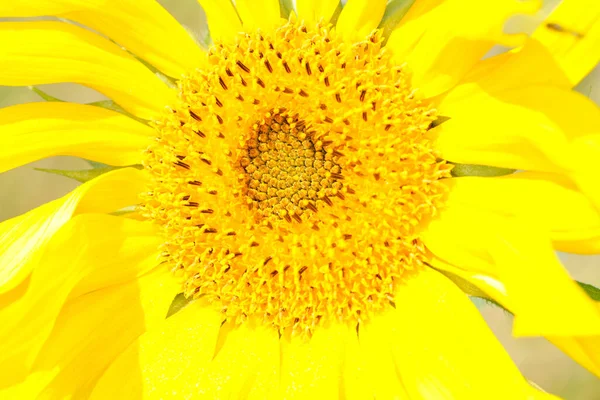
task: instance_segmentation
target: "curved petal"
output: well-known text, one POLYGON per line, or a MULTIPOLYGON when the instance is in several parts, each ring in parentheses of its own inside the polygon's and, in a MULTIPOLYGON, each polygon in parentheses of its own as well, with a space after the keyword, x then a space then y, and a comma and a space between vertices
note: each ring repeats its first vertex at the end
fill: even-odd
POLYGON ((534 40, 538 41, 550 51, 556 63, 558 63, 572 86, 576 85, 600 62, 600 4, 595 0, 565 0, 560 3, 543 24, 539 26, 532 36, 534 40))
POLYGON ((0 71, 0 85, 19 86, 68 82, 83 84, 91 87, 111 98, 126 110, 141 118, 150 119, 159 117, 166 106, 175 101, 175 91, 167 87, 163 82, 141 63, 117 45, 85 29, 67 23, 48 21, 41 22, 0 22, 0 71))
POLYGON ((0 295, 14 288, 23 281, 37 264, 42 250, 59 228, 75 215, 86 213, 100 213, 111 212, 138 202, 138 196, 145 188, 146 176, 143 172, 130 168, 113 171, 105 174, 80 186, 68 195, 39 207, 25 214, 0 223, 0 251, 2 263, 0 270, 0 295))
POLYGON ((526 220, 541 230, 547 231, 549 236, 557 250, 588 254, 600 253, 600 214, 589 199, 584 195, 567 179, 558 175, 532 172, 524 172, 506 176, 492 178, 466 177, 453 180, 451 198, 467 205, 526 220))
POLYGON ((540 2, 534 0, 530 1, 502 0, 491 2, 481 2, 477 0, 417 0, 397 27, 392 32, 386 46, 393 52, 395 61, 399 64, 406 62, 413 73, 414 87, 418 88, 429 98, 444 92, 454 86, 494 44, 517 45, 523 38, 519 35, 508 35, 503 33, 503 25, 508 18, 517 14, 532 14, 538 10, 540 2))
POLYGON ((555 397, 538 391, 528 384, 469 299, 453 283, 436 271, 427 269, 408 279, 398 290, 395 299, 396 311, 383 317, 392 328, 393 341, 392 350, 401 380, 411 398, 489 398, 550 399, 555 397))
POLYGON ((142 151, 148 147, 155 132, 151 127, 136 121, 120 113, 93 106, 72 103, 49 102, 22 104, 0 109, 0 173, 30 162, 57 155, 73 155, 112 165, 121 166, 139 164, 142 157, 142 151))
POLYGON ((180 24, 157 2, 153 0, 63 0, 54 1, 34 0, 19 0, 0 3, 0 17, 19 17, 58 16, 78 22, 106 35, 166 74, 177 78, 197 68, 205 59, 205 54, 180 24))
POLYGON ((600 312, 595 305, 569 276, 558 260, 547 236, 528 221, 494 213, 460 203, 458 199, 453 199, 451 190, 446 207, 435 221, 431 222, 422 236, 425 244, 432 253, 443 260, 462 269, 492 277, 504 285, 515 313, 514 334, 518 336, 575 336, 600 334, 600 312))
POLYGON ((308 24, 314 24, 321 21, 328 23, 331 19, 341 0, 296 0, 296 9, 299 19, 308 24))
POLYGON ((241 398, 262 400, 276 397, 278 391, 280 379, 280 348, 278 334, 275 329, 246 322, 238 327, 232 328, 223 336, 224 327, 221 329, 224 342, 215 356, 202 372, 198 379, 199 382, 211 382, 203 386, 205 390, 204 397, 213 399, 227 398, 236 399, 241 398))
POLYGON ((274 29, 276 27, 281 24, 280 7, 278 0, 236 0, 235 5, 239 16, 243 24, 244 30, 255 30, 259 29, 263 31, 274 29))
POLYGON ((473 82, 458 86, 442 99, 438 106, 441 115, 447 115, 451 118, 431 131, 437 135, 436 145, 443 158, 460 163, 487 165, 517 169, 549 172, 566 173, 574 171, 581 162, 576 154, 572 154, 570 143, 576 138, 600 131, 600 109, 591 101, 582 95, 562 88, 545 86, 529 86, 505 90, 490 90, 483 84, 473 82))
POLYGON ((126 398, 163 399, 169 395, 176 398, 201 398, 203 392, 210 383, 198 381, 199 376, 213 357, 221 324, 223 319, 221 313, 197 302, 193 302, 155 328, 143 334, 124 352, 117 358, 101 377, 91 395, 90 399, 126 398))
POLYGON ((323 398, 332 399, 339 398, 339 384, 341 377, 343 360, 344 338, 345 329, 333 323, 331 327, 316 329, 309 341, 301 337, 286 338, 284 334, 281 339, 281 356, 282 360, 280 388, 281 392, 280 398, 292 399, 323 398))
MULTIPOLYGON (((481 297, 493 300, 509 311, 515 313, 515 308, 520 305, 513 302, 507 293, 504 285, 492 277, 459 268, 435 257, 430 262, 433 267, 443 273, 456 283, 456 277, 460 278, 457 285, 466 293, 472 296, 481 297)), ((570 357, 586 368, 591 372, 600 377, 600 335, 594 336, 550 336, 546 338, 570 357)), ((595 305, 600 309, 600 304, 595 305)))
POLYGON ((338 19, 336 26, 337 33, 346 40, 363 40, 370 33, 377 28, 384 14, 386 7, 387 0, 377 0, 373 1, 367 0, 349 0, 342 10, 338 19))
POLYGON ((198 0, 206 15, 211 37, 218 41, 233 42, 238 33, 243 31, 242 24, 238 15, 231 1, 232 0, 198 0))
MULTIPOLYGON (((10 393, 29 390, 29 395, 25 398, 64 398, 68 397, 87 398, 96 381, 101 374, 120 353, 145 331, 152 329, 164 320, 168 309, 175 295, 181 288, 168 270, 159 267, 148 274, 120 285, 105 287, 68 301, 58 315, 54 328, 37 357, 31 372, 23 383, 10 389, 10 393)), ((7 393, 4 398, 18 398, 7 393)))
POLYGON ((105 274, 118 273, 123 269, 131 270, 130 279, 140 272, 142 273, 157 265, 160 240, 156 235, 155 228, 150 224, 99 214, 86 214, 75 218, 58 231, 50 241, 44 253, 39 259, 31 278, 26 292, 18 299, 7 304, 0 298, 0 318, 3 322, 0 331, 0 362, 4 365, 11 365, 10 371, 4 371, 0 379, 0 387, 23 377, 30 369, 42 345, 50 333, 56 318, 70 293, 87 274, 101 271, 105 274))

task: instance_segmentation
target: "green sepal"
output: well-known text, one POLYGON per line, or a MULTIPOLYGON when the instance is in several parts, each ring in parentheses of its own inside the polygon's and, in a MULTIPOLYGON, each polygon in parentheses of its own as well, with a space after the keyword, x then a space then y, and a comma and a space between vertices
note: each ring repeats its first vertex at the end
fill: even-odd
POLYGON ((89 181, 101 175, 118 169, 130 167, 138 169, 144 168, 140 165, 135 165, 124 167, 114 166, 110 166, 105 164, 89 161, 93 168, 90 169, 74 170, 48 169, 44 168, 33 168, 38 171, 39 171, 58 175, 73 179, 79 182, 84 183, 89 181))
POLYGON ((165 318, 168 318, 181 310, 187 306, 193 299, 189 298, 188 297, 187 299, 183 293, 178 293, 174 298, 169 308, 165 318))
POLYGON ((590 284, 584 283, 579 281, 575 281, 586 293, 592 300, 600 302, 600 289, 590 284))
POLYGON ((292 11, 294 11, 293 0, 279 0, 280 8, 280 17, 287 20, 289 17, 292 11))
POLYGON ((496 167, 479 165, 470 164, 466 164, 452 163, 454 166, 450 173, 454 177, 476 176, 483 177, 491 177, 508 175, 513 173, 517 170, 513 169, 496 167))
POLYGON ((382 30, 384 41, 387 41, 392 32, 398 25, 415 1, 416 0, 389 0, 386 7, 384 14, 378 28, 382 30))
POLYGON ((28 88, 35 93, 44 100, 48 102, 65 102, 53 96, 52 96, 38 88, 34 86, 29 86, 28 88))

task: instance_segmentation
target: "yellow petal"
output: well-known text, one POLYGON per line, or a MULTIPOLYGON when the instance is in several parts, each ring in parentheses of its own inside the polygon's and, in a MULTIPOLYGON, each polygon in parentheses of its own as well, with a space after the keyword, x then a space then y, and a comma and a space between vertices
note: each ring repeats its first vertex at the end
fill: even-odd
POLYGON ((259 324, 245 323, 238 327, 233 327, 223 334, 224 326, 221 330, 224 342, 213 359, 199 377, 199 382, 211 382, 204 385, 205 392, 203 396, 207 398, 222 399, 229 398, 233 399, 246 398, 261 400, 276 397, 279 385, 280 349, 278 334, 276 330, 271 327, 260 326, 259 324))
POLYGON ((494 213, 460 203, 458 199, 453 199, 451 190, 446 208, 436 220, 432 221, 423 235, 423 240, 430 251, 443 260, 464 270, 475 272, 497 279, 505 288, 515 313, 514 334, 520 336, 567 336, 596 335, 600 333, 600 312, 593 302, 569 276, 558 260, 547 236, 528 221, 494 213))
POLYGON ((153 129, 122 114, 99 107, 71 103, 50 102, 22 104, 0 109, 0 173, 30 162, 57 155, 73 155, 112 165, 122 166, 140 163, 143 150, 148 147, 154 134, 153 129))
POLYGON ((394 311, 392 310, 386 314, 374 317, 373 319, 365 323, 361 324, 358 330, 359 342, 364 369, 362 370, 364 377, 363 379, 368 383, 371 394, 368 398, 399 399, 410 399, 401 372, 397 369, 392 351, 397 344, 398 339, 394 333, 393 319, 394 311))
POLYGON ((111 98, 125 109, 138 117, 146 119, 158 118, 162 114, 164 107, 175 102, 175 91, 167 87, 163 82, 141 63, 117 45, 87 30, 74 25, 60 22, 45 21, 43 22, 3 22, 0 26, 0 70, 0 85, 19 86, 67 82, 78 83, 91 87, 111 98))
POLYGON ((414 86, 418 88, 428 97, 435 96, 453 87, 494 44, 517 45, 523 38, 518 35, 508 35, 503 33, 503 26, 507 19, 516 14, 533 14, 539 7, 540 1, 499 0, 492 2, 483 2, 476 0, 417 0, 390 36, 386 46, 393 52, 395 61, 399 64, 406 62, 413 74, 414 86))
POLYGON ((600 378, 600 336, 580 336, 578 337, 548 337, 547 339, 580 364, 600 378))
POLYGON ((582 95, 562 88, 546 86, 528 86, 505 90, 488 89, 484 84, 473 82, 458 86, 442 99, 438 107, 442 114, 451 118, 431 131, 437 135, 436 146, 444 158, 458 163, 489 165, 517 169, 564 173, 573 170, 579 162, 576 155, 569 151, 569 143, 575 138, 600 131, 600 109, 591 101, 582 95))
POLYGON ((12 289, 25 279, 35 266, 42 250, 58 229, 75 215, 85 213, 100 213, 111 212, 138 202, 139 193, 145 189, 145 174, 135 169, 129 168, 112 171, 105 174, 80 186, 68 195, 39 207, 21 216, 0 223, 0 252, 1 256, 0 281, 0 293, 4 293, 12 289))
POLYGON ((203 394, 211 383, 199 381, 199 377, 213 357, 222 319, 221 313, 195 301, 163 322, 163 323, 142 335, 134 342, 117 358, 101 377, 91 395, 91 399, 105 399, 118 398, 129 399, 206 398, 203 394))
POLYGON ((286 338, 284 334, 281 339, 281 394, 279 398, 292 399, 306 399, 315 398, 332 399, 339 398, 339 383, 341 379, 345 328, 333 323, 330 327, 317 328, 309 341, 304 341, 304 338, 298 337, 286 338))
POLYGON ((461 84, 475 83, 472 89, 482 88, 492 93, 497 93, 501 91, 534 85, 555 86, 567 89, 571 89, 571 84, 568 78, 547 49, 535 40, 528 39, 523 46, 495 56, 477 62, 461 82, 461 84))
POLYGON ((327 23, 330 21, 334 13, 340 2, 339 0, 296 0, 296 10, 300 20, 304 20, 308 24, 314 24, 320 21, 327 23))
POLYGON ((243 31, 241 22, 236 11, 236 10, 230 0, 198 0, 206 15, 211 36, 213 39, 228 42, 234 42, 237 34, 243 31))
POLYGON ((277 0, 236 0, 235 5, 240 18, 246 31, 259 29, 263 31, 272 29, 278 26, 281 21, 279 1, 277 0))
MULTIPOLYGON (((468 295, 492 299, 508 310, 515 313, 515 307, 519 304, 514 304, 513 299, 509 297, 504 286, 497 280, 491 277, 471 271, 463 270, 436 257, 429 261, 433 267, 443 273, 451 279, 456 281, 456 277, 460 278, 460 282, 456 284, 468 295)), ((573 359, 593 373, 600 377, 600 336, 551 336, 546 338, 573 359)), ((596 307, 600 307, 597 302, 596 307)))
POLYGON ((504 215, 516 216, 547 232, 556 250, 588 254, 600 253, 600 214, 590 201, 566 178, 553 174, 530 172, 524 172, 502 177, 489 178, 473 177, 466 177, 453 180, 452 197, 456 200, 467 205, 492 211, 504 215))
POLYGON ((346 40, 363 40, 370 33, 377 28, 384 14, 386 7, 387 0, 377 0, 373 1, 365 0, 349 0, 343 8, 336 25, 336 31, 346 40))
MULTIPOLYGON (((4 371, 0 378, 0 386, 20 378, 28 372, 40 348, 50 333, 59 312, 71 292, 86 275, 96 272, 110 275, 124 269, 130 271, 129 280, 157 265, 160 240, 155 234, 155 228, 150 224, 99 214, 85 214, 77 217, 70 221, 54 235, 44 253, 39 259, 31 278, 26 292, 17 300, 7 304, 0 299, 0 317, 2 324, 0 331, 0 364, 11 365, 10 371, 4 371)), ((102 287, 89 287, 91 291, 102 287)))
POLYGON ((395 299, 396 311, 388 316, 394 339, 392 349, 401 381, 411 398, 451 399, 486 398, 511 399, 549 399, 554 397, 539 392, 527 383, 495 337, 473 304, 453 283, 436 271, 427 268, 405 282, 398 290, 395 299))
POLYGON ((37 393, 28 395, 28 398, 61 398, 65 397, 87 398, 97 379, 110 363, 144 332, 153 328, 164 320, 170 305, 180 286, 167 268, 158 267, 153 272, 126 283, 97 290, 67 302, 58 316, 54 328, 37 357, 31 373, 20 386, 37 386, 37 393))
POLYGON ((572 86, 577 85, 597 64, 600 60, 600 4, 595 0, 566 0, 561 2, 544 23, 540 25, 533 35, 533 39, 538 41, 550 51, 553 57, 568 78, 572 86))
POLYGON ((55 1, 33 0, 21 0, 8 3, 3 1, 0 5, 0 17, 21 17, 58 16, 78 22, 106 35, 138 56, 168 75, 178 77, 195 69, 204 61, 205 55, 186 31, 158 2, 151 0, 69 0, 55 1))

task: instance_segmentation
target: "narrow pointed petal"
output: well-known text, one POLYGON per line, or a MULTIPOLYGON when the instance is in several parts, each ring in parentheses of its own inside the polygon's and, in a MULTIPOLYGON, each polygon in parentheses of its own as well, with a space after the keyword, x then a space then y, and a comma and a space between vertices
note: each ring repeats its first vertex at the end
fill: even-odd
POLYGON ((242 24, 234 6, 230 0, 198 0, 206 15, 210 32, 212 38, 228 42, 234 42, 237 34, 243 31, 242 24))
POLYGON ((378 0, 374 1, 364 0, 349 0, 343 8, 336 25, 336 30, 345 40, 364 40, 368 34, 377 28, 384 14, 386 7, 386 0, 378 0))
POLYGON ((0 223, 0 251, 2 263, 0 269, 0 293, 5 293, 20 284, 36 266, 40 255, 46 244, 61 227, 75 215, 87 213, 104 213, 111 212, 138 202, 139 193, 144 190, 146 175, 142 172, 132 168, 116 170, 105 174, 80 186, 68 195, 39 207, 25 214, 0 223))
POLYGON ((243 24, 244 30, 253 30, 260 29, 263 31, 272 29, 276 27, 281 23, 280 9, 279 0, 236 0, 236 9, 243 24))
POLYGON ((169 76, 178 78, 201 65, 207 57, 185 30, 158 2, 151 0, 90 0, 86 1, 76 0, 47 1, 39 0, 18 0, 0 3, 0 17, 24 17, 57 16, 78 22, 106 35, 169 76))
POLYGON ((123 166, 141 163, 143 149, 147 148, 155 134, 153 129, 122 114, 99 107, 72 103, 49 102, 21 104, 0 109, 0 173, 30 162, 57 155, 72 155, 116 166, 123 166))
POLYGON ((36 22, 3 22, 0 26, 0 42, 4 45, 0 46, 0 85, 21 86, 67 82, 76 83, 91 87, 111 98, 126 110, 143 119, 159 118, 165 107, 175 102, 175 91, 169 88, 145 66, 117 45, 87 30, 71 24, 50 21, 36 22))
POLYGON ((330 21, 334 13, 340 2, 339 0, 296 0, 296 9, 299 19, 304 21, 308 24, 314 24, 320 21, 322 21, 326 23, 330 21))

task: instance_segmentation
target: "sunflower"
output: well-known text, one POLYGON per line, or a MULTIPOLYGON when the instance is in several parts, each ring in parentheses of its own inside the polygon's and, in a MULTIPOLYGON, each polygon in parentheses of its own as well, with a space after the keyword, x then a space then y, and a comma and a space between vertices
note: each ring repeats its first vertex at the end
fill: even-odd
POLYGON ((1 172, 52 155, 73 155, 105 164, 78 176, 84 183, 71 193, 2 224, 0 284, 0 398, 286 398, 418 399, 459 398, 529 399, 554 397, 531 386, 520 374, 466 295, 483 297, 513 312, 515 336, 545 336, 592 372, 600 374, 600 308, 560 266, 555 250, 594 255, 600 251, 600 192, 597 188, 600 111, 590 100, 570 90, 597 64, 600 53, 600 8, 595 1, 565 0, 531 37, 502 33, 507 18, 538 11, 538 1, 499 0, 488 4, 473 0, 408 1, 350 0, 342 7, 337 0, 296 0, 295 6, 274 0, 200 0, 210 28, 209 48, 201 46, 157 3, 151 0, 25 0, 0 3, 1 17, 55 16, 59 19, 0 22, 0 85, 18 86, 71 82, 91 87, 113 100, 94 105, 53 101, 12 106, 0 110, 1 172), (483 58, 497 43, 514 49, 493 57, 483 58))

